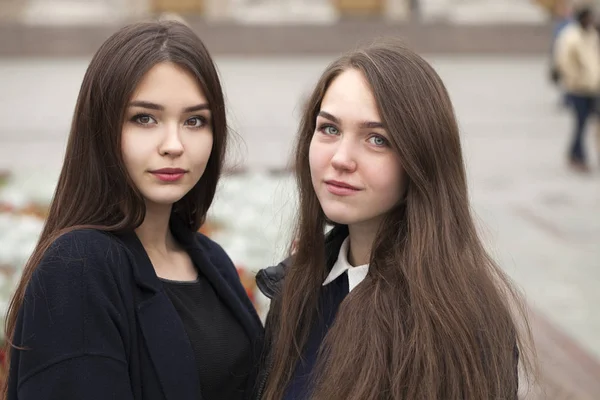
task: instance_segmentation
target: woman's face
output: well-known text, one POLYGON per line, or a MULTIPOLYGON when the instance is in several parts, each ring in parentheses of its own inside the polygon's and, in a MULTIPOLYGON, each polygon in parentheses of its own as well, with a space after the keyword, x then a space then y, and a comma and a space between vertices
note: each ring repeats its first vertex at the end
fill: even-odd
POLYGON ((145 199, 146 204, 171 205, 185 196, 196 184, 203 175, 212 150, 213 140, 213 133, 211 125, 211 113, 207 99, 194 76, 186 70, 172 63, 165 62, 156 65, 147 72, 137 87, 127 106, 123 128, 121 143, 124 161, 129 175, 145 199))
POLYGON ((313 186, 326 217, 336 223, 348 225, 363 226, 370 229, 378 227, 384 215, 400 202, 405 188, 405 175, 398 153, 392 148, 386 127, 381 120, 372 90, 361 72, 354 69, 348 69, 334 79, 325 93, 316 121, 316 128, 310 145, 309 162, 313 186))

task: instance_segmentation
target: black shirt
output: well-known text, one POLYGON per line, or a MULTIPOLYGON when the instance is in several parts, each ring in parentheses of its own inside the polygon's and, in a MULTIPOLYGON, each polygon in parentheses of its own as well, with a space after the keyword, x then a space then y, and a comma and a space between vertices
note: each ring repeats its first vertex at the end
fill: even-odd
POLYGON ((248 383, 247 376, 252 367, 251 352, 251 345, 245 331, 229 309, 221 300, 208 280, 200 274, 197 281, 180 282, 162 279, 163 285, 182 321, 194 351, 199 377, 202 395, 202 400, 242 400, 248 383))

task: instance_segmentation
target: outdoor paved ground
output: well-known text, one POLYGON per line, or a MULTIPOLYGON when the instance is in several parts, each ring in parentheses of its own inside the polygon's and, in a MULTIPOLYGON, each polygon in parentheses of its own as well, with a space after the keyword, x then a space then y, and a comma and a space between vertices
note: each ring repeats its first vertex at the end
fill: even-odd
MULTIPOLYGON (((537 397, 552 399, 600 399, 600 312, 596 309, 600 301, 600 168, 594 153, 594 173, 588 176, 577 176, 565 168, 565 149, 571 125, 569 115, 559 109, 557 94, 545 81, 547 68, 544 57, 433 57, 429 58, 445 80, 454 102, 461 127, 474 210, 489 248, 524 293, 534 312, 533 318, 545 383, 552 383, 549 393, 537 397)), ((53 176, 60 163, 76 96, 88 59, 47 59, 0 59, 0 169, 9 168, 24 173, 32 170, 53 176)), ((285 168, 302 100, 330 57, 313 57, 272 57, 268 58, 222 57, 217 58, 230 107, 230 121, 244 141, 238 141, 237 164, 258 172, 285 168)), ((222 190, 230 195, 244 196, 251 182, 261 183, 262 201, 253 203, 266 216, 264 232, 272 231, 273 213, 289 205, 286 178, 278 183, 263 177, 247 180, 230 178, 231 188, 222 190)), ((250 267, 255 269, 282 256, 274 242, 266 242, 266 248, 250 267)), ((234 238, 224 239, 224 246, 235 252, 234 238)), ((590 154, 595 146, 591 129, 588 141, 590 154)), ((242 216, 243 209, 235 209, 242 216)))

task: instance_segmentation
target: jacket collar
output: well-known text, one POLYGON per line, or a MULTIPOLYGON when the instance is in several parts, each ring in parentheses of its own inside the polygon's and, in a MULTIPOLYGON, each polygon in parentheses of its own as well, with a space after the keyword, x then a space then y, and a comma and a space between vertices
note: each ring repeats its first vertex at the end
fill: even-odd
MULTIPOLYGON (((260 270, 256 276, 256 280, 257 286, 262 293, 270 299, 273 299, 281 290, 287 269, 291 264, 293 256, 290 256, 275 266, 260 270)), ((345 239, 349 233, 347 225, 335 225, 327 234, 325 240, 325 253, 327 266, 330 270, 336 261, 341 247, 345 239)))
MULTIPOLYGON (((132 264, 134 279, 139 286, 153 293, 156 293, 162 290, 162 284, 156 273, 149 257, 137 235, 134 231, 128 231, 119 234, 119 236, 133 256, 132 264)), ((177 240, 189 253, 189 248, 194 248, 196 233, 191 230, 176 216, 171 216, 170 229, 177 240)), ((197 260, 191 259, 196 263, 197 260)), ((202 266, 196 264, 199 268, 202 266)))
MULTIPOLYGON (((118 235, 133 257, 131 263, 134 279, 140 290, 136 292, 136 309, 141 330, 167 400, 197 400, 200 386, 194 354, 184 327, 167 295, 141 242, 134 231, 118 235)), ((227 282, 235 277, 225 277, 213 260, 210 247, 201 245, 196 233, 192 231, 179 220, 172 218, 170 229, 180 244, 185 248, 201 275, 210 281, 220 299, 226 304, 240 323, 254 347, 258 346, 262 335, 262 325, 250 301, 240 292, 244 289, 239 282, 227 282)), ((261 348, 255 348, 256 352, 261 348)))
MULTIPOLYGON (((202 276, 206 277, 210 282, 219 296, 232 311, 243 325, 250 337, 260 333, 262 326, 250 301, 241 293, 236 293, 236 289, 244 290, 239 281, 233 282, 228 282, 226 277, 220 272, 218 262, 213 259, 210 249, 200 243, 196 233, 191 230, 178 218, 172 216, 170 224, 171 231, 177 240, 185 249, 202 276), (232 286, 240 286, 238 288, 232 286)), ((136 233, 132 231, 120 234, 119 236, 133 256, 132 266, 134 278, 137 284, 144 292, 143 298, 148 298, 163 290, 163 286, 155 271, 150 259, 136 233)))

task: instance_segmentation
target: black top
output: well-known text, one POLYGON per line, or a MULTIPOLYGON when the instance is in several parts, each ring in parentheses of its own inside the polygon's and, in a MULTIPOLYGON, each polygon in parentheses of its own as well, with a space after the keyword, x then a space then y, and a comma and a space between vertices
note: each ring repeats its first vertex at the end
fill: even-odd
POLYGON ((242 327, 230 310, 219 297, 210 283, 205 277, 199 274, 198 280, 194 281, 183 282, 161 279, 167 293, 182 321, 186 332, 192 346, 198 371, 202 396, 202 400, 240 400, 244 398, 245 390, 247 385, 248 373, 252 367, 250 343, 242 327))

